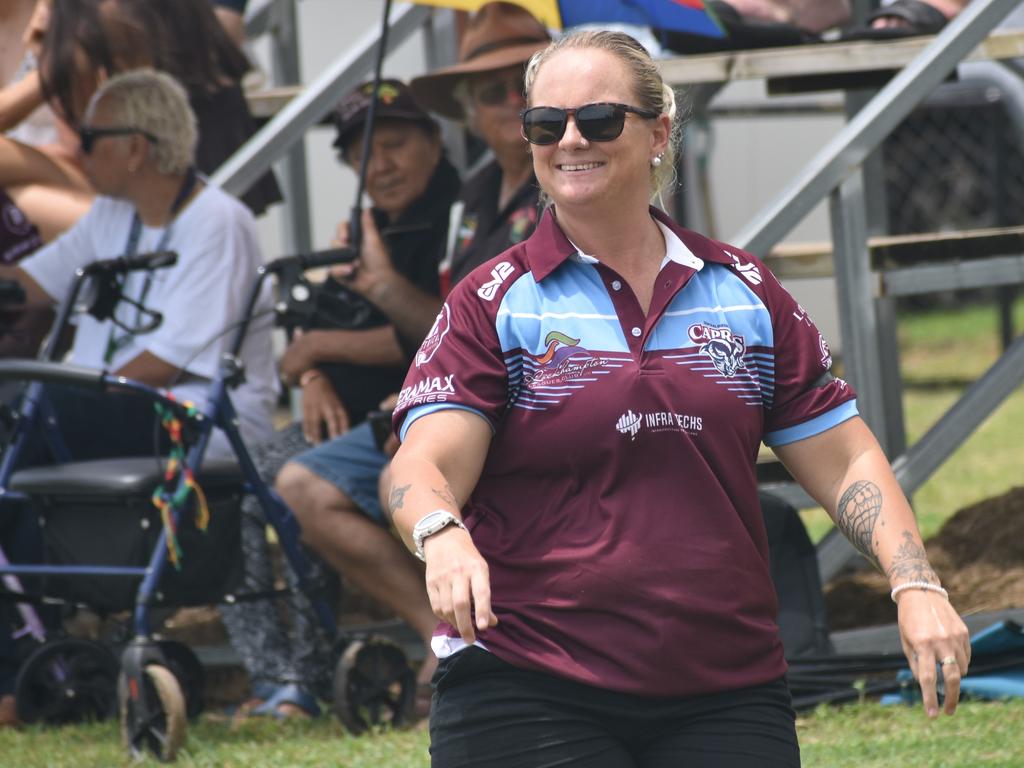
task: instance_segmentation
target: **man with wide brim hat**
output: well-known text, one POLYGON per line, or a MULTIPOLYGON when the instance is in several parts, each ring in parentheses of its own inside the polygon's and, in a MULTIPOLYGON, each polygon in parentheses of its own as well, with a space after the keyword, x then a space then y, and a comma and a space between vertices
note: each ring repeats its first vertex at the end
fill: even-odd
POLYGON ((526 106, 523 91, 523 73, 530 57, 550 44, 549 33, 534 16, 516 4, 496 1, 485 6, 469 20, 460 45, 458 63, 412 80, 409 87, 419 104, 445 117, 463 121, 472 132, 480 136, 494 155, 494 160, 466 182, 460 196, 462 209, 452 214, 458 225, 442 277, 454 284, 479 265, 528 237, 537 221, 538 188, 533 175, 532 162, 520 129, 520 114, 526 106))
POLYGON ((470 20, 460 44, 458 63, 412 80, 409 86, 419 103, 442 116, 457 120, 465 119, 464 105, 456 96, 456 87, 470 75, 500 70, 513 65, 524 65, 534 53, 548 46, 551 40, 547 31, 536 18, 522 8, 512 3, 494 2, 486 5, 470 20))

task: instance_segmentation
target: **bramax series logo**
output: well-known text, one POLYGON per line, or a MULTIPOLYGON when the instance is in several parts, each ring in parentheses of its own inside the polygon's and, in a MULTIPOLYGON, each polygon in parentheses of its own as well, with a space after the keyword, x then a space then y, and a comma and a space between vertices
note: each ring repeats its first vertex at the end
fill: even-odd
POLYGON ((539 356, 524 352, 524 357, 534 363, 536 367, 532 370, 524 373, 523 381, 525 386, 532 389, 539 386, 560 384, 580 377, 603 363, 602 359, 595 356, 579 345, 580 339, 573 338, 559 331, 550 331, 545 338, 546 351, 539 356))
POLYGON ((631 442, 635 440, 641 429, 654 433, 671 431, 685 433, 693 437, 703 430, 702 417, 676 412, 658 411, 635 413, 630 409, 619 418, 615 425, 617 430, 624 435, 629 433, 631 442))
POLYGON ((434 323, 416 355, 415 364, 417 368, 429 362, 433 357, 450 327, 450 308, 445 302, 436 318, 434 323))
POLYGON ((733 334, 732 330, 727 326, 714 326, 702 324, 689 326, 688 335, 691 341, 701 344, 699 352, 708 356, 718 372, 725 376, 730 378, 734 377, 739 369, 745 367, 744 363, 745 343, 743 336, 733 334))
POLYGON ((396 408, 401 409, 430 403, 443 402, 455 394, 454 379, 454 374, 426 378, 404 389, 400 392, 396 408))

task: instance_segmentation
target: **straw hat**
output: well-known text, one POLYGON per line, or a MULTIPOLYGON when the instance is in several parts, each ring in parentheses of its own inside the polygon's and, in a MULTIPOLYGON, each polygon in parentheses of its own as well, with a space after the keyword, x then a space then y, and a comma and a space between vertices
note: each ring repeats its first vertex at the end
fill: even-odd
POLYGON ((550 42, 550 35, 537 19, 521 7, 506 2, 493 2, 484 6, 469 22, 460 45, 459 63, 413 79, 409 85, 418 103, 444 116, 454 119, 465 119, 463 105, 455 98, 455 86, 468 75, 498 70, 518 64, 525 64, 534 53, 546 47, 550 42))

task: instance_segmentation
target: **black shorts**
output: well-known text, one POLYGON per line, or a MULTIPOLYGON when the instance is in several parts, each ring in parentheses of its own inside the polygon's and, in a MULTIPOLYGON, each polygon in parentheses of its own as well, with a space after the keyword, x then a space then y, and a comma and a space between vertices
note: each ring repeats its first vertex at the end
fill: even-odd
POLYGON ((800 758, 790 694, 785 679, 745 689, 678 699, 653 699, 596 688, 541 673, 518 669, 477 647, 470 647, 441 661, 434 679, 435 690, 430 724, 432 767, 437 768, 708 768, 797 768, 800 758))

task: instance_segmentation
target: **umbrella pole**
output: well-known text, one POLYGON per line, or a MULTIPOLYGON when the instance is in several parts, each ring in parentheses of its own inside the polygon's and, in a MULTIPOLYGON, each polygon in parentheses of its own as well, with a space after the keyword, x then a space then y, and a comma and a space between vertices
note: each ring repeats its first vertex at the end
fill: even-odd
POLYGON ((381 82, 383 61, 387 50, 387 41, 389 29, 389 19, 392 0, 385 0, 380 38, 376 59, 372 92, 365 122, 360 167, 356 194, 350 217, 349 244, 357 255, 361 250, 362 235, 361 222, 362 208, 361 203, 366 184, 366 178, 371 154, 379 87, 381 82))

